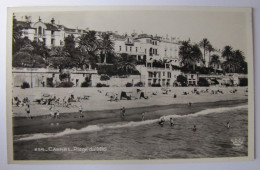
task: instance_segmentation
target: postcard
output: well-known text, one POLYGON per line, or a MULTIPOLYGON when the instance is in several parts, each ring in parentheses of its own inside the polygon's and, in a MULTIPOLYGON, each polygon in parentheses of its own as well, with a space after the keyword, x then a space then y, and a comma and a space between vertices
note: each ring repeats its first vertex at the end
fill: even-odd
POLYGON ((8 149, 8 164, 19 164, 108 163, 150 163, 200 162, 211 161, 242 161, 254 159, 254 90, 252 12, 252 8, 218 7, 132 6, 88 6, 84 7, 8 7, 7 50, 7 87, 6 106, 8 149))

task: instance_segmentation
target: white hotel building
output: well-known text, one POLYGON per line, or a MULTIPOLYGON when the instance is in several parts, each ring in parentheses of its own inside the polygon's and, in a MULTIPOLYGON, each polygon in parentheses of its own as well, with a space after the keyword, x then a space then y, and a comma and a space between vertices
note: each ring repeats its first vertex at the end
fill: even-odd
MULTIPOLYGON (((138 61, 145 61, 146 65, 137 65, 137 70, 139 70, 142 78, 141 81, 145 83, 146 86, 151 86, 155 84, 163 86, 173 86, 176 80, 178 75, 182 74, 180 70, 173 66, 180 66, 180 59, 178 55, 179 51, 179 41, 174 38, 154 36, 145 34, 138 35, 134 33, 129 36, 125 35, 120 35, 116 33, 112 33, 111 38, 114 42, 114 49, 117 54, 127 53, 128 55, 135 56, 138 61), (168 61, 167 62, 164 67, 153 67, 153 62, 156 60, 168 61)), ((29 18, 21 20, 18 19, 17 24, 22 27, 22 37, 27 37, 32 41, 39 41, 44 42, 46 46, 50 48, 54 46, 63 46, 65 37, 72 34, 76 38, 87 32, 89 30, 75 29, 71 29, 59 24, 56 24, 54 18, 48 23, 43 22, 39 16, 38 22, 31 22, 29 18)), ((192 75, 185 75, 188 79, 189 84, 197 85, 197 75, 196 74, 192 75)), ((74 78, 78 81, 73 84, 80 84, 78 78, 74 78)), ((92 69, 91 74, 97 74, 92 69)))

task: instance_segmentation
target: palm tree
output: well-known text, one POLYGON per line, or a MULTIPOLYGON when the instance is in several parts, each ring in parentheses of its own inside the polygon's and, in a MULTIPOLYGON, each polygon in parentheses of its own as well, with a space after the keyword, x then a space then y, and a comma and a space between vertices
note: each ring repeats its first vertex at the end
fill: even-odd
POLYGON ((204 53, 203 51, 204 56, 203 54, 204 60, 204 65, 205 63, 206 52, 208 48, 208 46, 210 43, 207 38, 204 38, 203 40, 199 42, 199 45, 202 49, 203 47, 204 53))
POLYGON ((127 74, 133 73, 132 72, 137 69, 135 67, 136 63, 136 58, 134 56, 130 56, 127 54, 123 53, 119 59, 118 65, 117 67, 119 72, 127 74))
POLYGON ((215 49, 210 43, 207 48, 209 55, 209 64, 210 66, 211 59, 212 55, 211 57, 211 52, 214 52, 215 50, 215 49))
POLYGON ((181 59, 181 64, 186 67, 189 68, 192 66, 193 68, 194 71, 195 69, 196 63, 202 60, 202 54, 200 50, 198 45, 192 45, 191 46, 190 41, 183 41, 181 47, 180 45, 179 55, 181 59))
POLYGON ((104 59, 104 63, 106 63, 106 58, 108 53, 112 53, 114 49, 114 43, 110 38, 111 34, 105 33, 104 32, 101 36, 100 47, 102 52, 105 56, 104 59))
POLYGON ((214 72, 216 73, 216 70, 217 66, 221 64, 219 55, 215 54, 211 56, 210 65, 211 66, 214 68, 214 72))
POLYGON ((191 51, 191 56, 193 59, 193 70, 195 70, 196 63, 201 61, 202 59, 202 54, 200 49, 198 45, 196 44, 192 46, 191 51))
POLYGON ((82 57, 86 59, 81 60, 87 63, 83 63, 85 64, 90 64, 88 65, 95 64, 98 62, 99 62, 98 51, 100 47, 100 42, 97 40, 96 33, 95 31, 88 31, 87 33, 80 36, 78 40, 79 47, 78 47, 82 54, 82 57))
POLYGON ((226 59, 227 60, 231 58, 233 54, 233 48, 232 47, 228 45, 227 47, 226 45, 222 51, 222 57, 226 59))
POLYGON ((230 73, 233 68, 233 63, 232 59, 233 55, 233 49, 232 47, 228 45, 227 47, 226 45, 222 51, 222 57, 227 61, 223 62, 223 68, 230 73))
POLYGON ((244 62, 245 58, 243 52, 240 50, 235 50, 234 52, 233 50, 233 54, 232 57, 234 70, 235 72, 239 72, 241 71, 242 63, 244 62))

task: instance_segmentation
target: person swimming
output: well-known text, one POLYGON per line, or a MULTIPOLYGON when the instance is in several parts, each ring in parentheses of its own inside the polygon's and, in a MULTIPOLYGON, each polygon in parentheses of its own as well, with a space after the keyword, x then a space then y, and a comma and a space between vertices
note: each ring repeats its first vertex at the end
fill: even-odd
POLYGON ((173 118, 170 118, 170 125, 173 126, 174 126, 173 118))
POLYGON ((162 128, 163 126, 165 121, 164 118, 160 118, 162 119, 159 121, 159 124, 162 128))
POLYGON ((192 132, 196 132, 197 129, 195 124, 192 130, 194 131, 192 132))
POLYGON ((227 125, 228 130, 230 127, 230 122, 228 120, 227 125))

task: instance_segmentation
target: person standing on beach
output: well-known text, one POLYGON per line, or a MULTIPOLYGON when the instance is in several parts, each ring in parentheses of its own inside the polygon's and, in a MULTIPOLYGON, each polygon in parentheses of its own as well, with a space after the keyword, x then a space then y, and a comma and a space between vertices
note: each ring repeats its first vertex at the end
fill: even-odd
POLYGON ((51 105, 50 110, 49 108, 50 112, 50 118, 54 117, 54 109, 55 105, 53 105, 55 104, 51 105))
POLYGON ((26 109, 25 110, 27 114, 27 118, 29 119, 33 119, 32 118, 30 114, 30 105, 28 104, 26 109))
POLYGON ((142 121, 146 120, 145 119, 145 113, 147 112, 143 112, 142 115, 142 121))
POLYGON ((82 110, 82 105, 80 105, 79 108, 80 118, 83 118, 84 116, 82 112, 83 108, 82 110))
POLYGON ((56 110, 54 114, 56 120, 57 119, 59 118, 59 110, 56 110))
POLYGON ((121 115, 120 115, 122 120, 126 119, 125 118, 125 107, 122 107, 121 110, 121 115))

